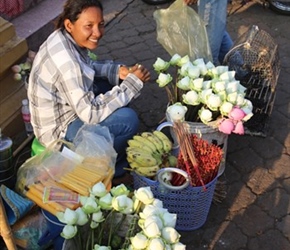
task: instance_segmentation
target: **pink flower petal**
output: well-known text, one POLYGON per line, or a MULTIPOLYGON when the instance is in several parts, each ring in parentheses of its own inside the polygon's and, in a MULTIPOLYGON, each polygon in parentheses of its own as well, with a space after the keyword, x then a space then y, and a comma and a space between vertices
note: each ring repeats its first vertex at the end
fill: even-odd
POLYGON ((232 120, 238 121, 242 120, 245 116, 246 115, 244 111, 241 109, 237 107, 235 107, 230 111, 229 116, 229 118, 234 119, 232 120))
POLYGON ((240 121, 238 122, 237 123, 234 130, 232 131, 233 133, 243 135, 244 133, 244 127, 242 122, 240 121))
POLYGON ((219 126, 219 131, 226 134, 231 134, 231 133, 234 129, 235 127, 233 122, 229 119, 226 119, 222 121, 219 126))

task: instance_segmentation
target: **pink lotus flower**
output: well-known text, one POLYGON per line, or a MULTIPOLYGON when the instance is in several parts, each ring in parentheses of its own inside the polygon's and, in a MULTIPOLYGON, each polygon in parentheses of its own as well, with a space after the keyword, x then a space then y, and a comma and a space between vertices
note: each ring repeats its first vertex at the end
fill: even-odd
POLYGON ((246 115, 244 111, 241 109, 237 107, 235 107, 230 111, 229 116, 229 118, 234 119, 232 120, 238 121, 242 120, 245 116, 246 115))
POLYGON ((237 123, 234 130, 232 131, 233 133, 243 135, 244 133, 244 128, 243 123, 244 122, 241 121, 237 122, 237 123))
POLYGON ((232 120, 228 119, 224 119, 220 124, 219 127, 219 131, 226 134, 231 134, 232 132, 235 128, 235 126, 232 120))

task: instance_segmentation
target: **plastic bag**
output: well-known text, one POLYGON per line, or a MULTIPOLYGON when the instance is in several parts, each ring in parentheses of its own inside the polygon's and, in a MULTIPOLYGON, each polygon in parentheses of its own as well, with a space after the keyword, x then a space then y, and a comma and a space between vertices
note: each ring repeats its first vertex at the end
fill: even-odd
POLYGON ((156 10, 153 15, 157 25, 157 40, 172 57, 175 54, 179 54, 180 56, 184 56, 188 55, 192 61, 198 58, 202 58, 206 61, 212 61, 212 57, 207 35, 206 29, 204 23, 196 12, 190 7, 183 3, 183 0, 177 0, 168 7, 170 8, 156 10))
POLYGON ((65 173, 73 169, 78 162, 74 162, 70 159, 64 156, 59 150, 59 142, 69 147, 73 147, 73 145, 68 142, 61 140, 57 140, 52 143, 40 154, 32 157, 25 161, 17 171, 17 179, 15 189, 19 194, 23 194, 25 196, 28 187, 33 184, 42 181, 50 179, 55 180, 57 179, 65 173))
MULTIPOLYGON (((93 169, 95 164, 99 167, 103 164, 104 166, 108 166, 112 169, 114 174, 117 154, 113 146, 114 138, 110 133, 108 128, 104 126, 97 125, 93 125, 85 124, 79 130, 73 142, 75 147, 75 152, 80 155, 84 157, 82 164, 86 165, 91 164, 93 169)), ((97 166, 95 166, 95 167, 97 171, 97 166)))
POLYGON ((47 228, 47 223, 45 219, 38 208, 35 207, 32 211, 23 218, 13 225, 12 230, 15 241, 17 245, 21 247, 21 249, 38 250, 44 250, 48 248, 49 247, 48 245, 42 246, 39 245, 38 242, 42 235, 46 232, 47 228))

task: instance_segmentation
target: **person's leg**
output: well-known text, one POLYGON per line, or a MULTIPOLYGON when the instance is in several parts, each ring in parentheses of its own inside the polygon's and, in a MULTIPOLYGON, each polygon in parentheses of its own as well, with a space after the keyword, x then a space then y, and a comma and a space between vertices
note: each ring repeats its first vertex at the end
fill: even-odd
POLYGON ((208 38, 210 45, 211 50, 214 64, 217 65, 219 64, 219 59, 218 59, 221 46, 224 34, 226 30, 227 7, 228 0, 199 0, 198 9, 198 13, 201 18, 205 23, 207 31, 208 38))
POLYGON ((222 41, 220 49, 219 56, 218 56, 220 64, 222 64, 226 55, 232 47, 233 46, 233 42, 230 36, 227 31, 225 31, 222 41))
MULTIPOLYGON (((114 112, 107 118, 98 125, 109 127, 108 128, 114 139, 114 148, 118 155, 116 160, 115 177, 122 176, 126 171, 122 168, 128 167, 128 163, 126 159, 126 153, 127 141, 133 137, 137 133, 139 125, 139 120, 137 115, 135 111, 130 108, 125 107, 119 109, 114 112)), ((78 131, 84 123, 79 119, 74 120, 68 127, 65 138, 68 142, 73 142, 74 139, 78 131)))

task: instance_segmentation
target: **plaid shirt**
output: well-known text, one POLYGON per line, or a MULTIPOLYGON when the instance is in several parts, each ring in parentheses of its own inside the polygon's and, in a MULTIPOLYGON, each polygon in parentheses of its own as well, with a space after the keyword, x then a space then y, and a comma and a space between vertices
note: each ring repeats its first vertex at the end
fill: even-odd
POLYGON ((137 78, 134 74, 129 74, 121 84, 119 84, 119 65, 109 62, 103 62, 91 61, 87 53, 88 51, 77 46, 69 34, 65 32, 56 29, 41 46, 34 60, 29 79, 28 96, 31 115, 31 121, 34 130, 34 134, 43 145, 47 146, 56 139, 64 138, 68 125, 78 117, 85 123, 92 124, 96 124, 104 120, 112 113, 119 108, 125 106, 134 98, 138 96, 143 86, 142 81, 137 78), (95 96, 93 91, 94 77, 98 77, 107 78, 114 87, 106 93, 95 96))

